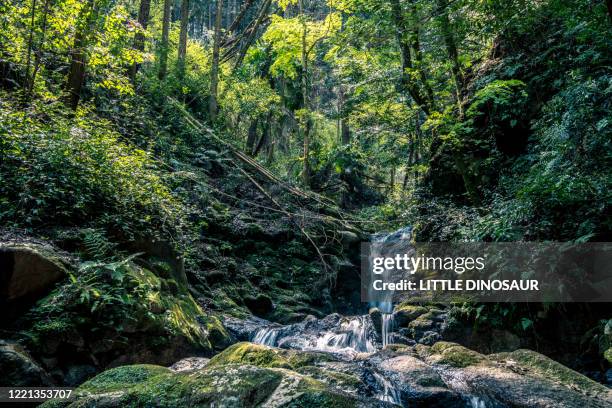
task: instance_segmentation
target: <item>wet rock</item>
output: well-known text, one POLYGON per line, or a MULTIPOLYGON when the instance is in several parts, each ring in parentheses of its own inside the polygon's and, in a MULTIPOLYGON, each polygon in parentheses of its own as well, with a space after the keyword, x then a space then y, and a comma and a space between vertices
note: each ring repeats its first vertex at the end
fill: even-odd
POLYGON ((418 341, 419 343, 427 345, 432 345, 440 340, 441 338, 440 334, 434 331, 427 331, 422 334, 422 335, 418 341))
POLYGON ((406 355, 401 355, 396 357, 383 360, 376 368, 380 370, 387 376, 391 378, 401 391, 402 399, 407 405, 414 407, 465 407, 465 404, 460 394, 453 391, 448 388, 438 373, 431 367, 414 356, 406 355))
POLYGON ((359 243, 360 242, 360 238, 356 233, 349 231, 338 231, 338 234, 340 238, 340 240, 344 248, 347 249, 359 243))
POLYGON ((375 329, 378 333, 382 333, 382 315, 381 311, 377 308, 371 308, 369 311, 369 315, 375 329))
POLYGON ((251 312, 255 315, 261 317, 266 315, 271 312, 273 308, 273 304, 271 298, 263 294, 260 294, 255 297, 253 296, 248 296, 244 298, 244 303, 251 312))
POLYGON ((23 348, 16 343, 0 340, 0 369, 2 385, 21 386, 50 386, 54 383, 51 378, 28 354, 23 348))
POLYGON ((229 316, 223 316, 223 324, 232 338, 236 341, 250 341, 259 329, 273 325, 273 323, 267 320, 253 316, 246 319, 240 319, 229 316))
POLYGON ((417 318, 422 315, 428 312, 428 309, 422 306, 406 304, 401 304, 396 307, 393 314, 394 320, 398 327, 406 327, 409 323, 417 318))
MULTIPOLYGON (((210 364, 203 368, 192 372, 175 372, 164 367, 145 365, 128 366, 111 369, 95 377, 78 388, 75 393, 76 401, 62 404, 59 406, 74 407, 122 407, 127 405, 134 406, 196 406, 253 407, 259 406, 272 407, 290 406, 299 407, 382 407, 391 405, 372 398, 362 397, 343 392, 340 388, 314 378, 307 373, 302 374, 285 368, 271 368, 258 365, 229 363, 220 365, 210 364)), ((47 403, 42 405, 49 407, 52 403, 47 403)))
POLYGON ((389 343, 392 344, 396 344, 409 345, 411 346, 417 344, 414 340, 409 338, 405 336, 400 333, 394 333, 396 332, 389 334, 389 343))
POLYGON ((69 367, 66 372, 63 378, 63 385, 70 387, 74 387, 80 385, 88 379, 94 376, 98 371, 94 366, 90 365, 75 365, 69 367))
POLYGON ((188 357, 175 363, 169 367, 172 371, 179 372, 191 372, 199 370, 205 367, 211 359, 200 357, 188 357))

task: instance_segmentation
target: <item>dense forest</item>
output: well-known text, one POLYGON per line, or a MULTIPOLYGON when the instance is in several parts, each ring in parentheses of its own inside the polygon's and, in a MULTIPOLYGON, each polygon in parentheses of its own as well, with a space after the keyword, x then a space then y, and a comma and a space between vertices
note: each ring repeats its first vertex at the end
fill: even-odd
POLYGON ((360 300, 360 244, 377 234, 404 231, 415 242, 476 242, 553 241, 579 243, 612 241, 612 0, 0 0, 0 386, 78 386, 72 401, 48 401, 44 406, 114 407, 259 406, 587 407, 612 405, 612 310, 609 303, 440 303, 405 297, 388 315, 360 300))

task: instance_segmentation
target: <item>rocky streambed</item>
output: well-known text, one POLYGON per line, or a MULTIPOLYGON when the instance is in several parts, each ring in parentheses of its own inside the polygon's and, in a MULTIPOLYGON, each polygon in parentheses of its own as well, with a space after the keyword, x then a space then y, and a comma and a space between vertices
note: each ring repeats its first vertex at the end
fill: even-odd
POLYGON ((96 407, 152 406, 161 407, 385 407, 395 406, 428 407, 612 407, 612 390, 534 351, 523 350, 485 355, 442 339, 448 330, 447 312, 433 307, 414 306, 396 309, 393 316, 374 311, 368 315, 348 317, 333 314, 321 319, 310 317, 299 323, 283 326, 257 318, 243 320, 227 317, 223 323, 237 342, 210 359, 194 357, 182 360, 170 367, 150 365, 131 365, 108 370, 81 385, 76 392, 76 400, 71 402, 49 402, 43 406, 96 407), (395 331, 383 333, 386 322, 395 319, 395 331))

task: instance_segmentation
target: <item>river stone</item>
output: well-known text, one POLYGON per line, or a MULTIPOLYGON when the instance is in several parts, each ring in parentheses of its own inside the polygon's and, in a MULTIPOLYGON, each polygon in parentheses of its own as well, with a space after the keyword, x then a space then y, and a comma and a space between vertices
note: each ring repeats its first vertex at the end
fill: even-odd
POLYGON ((369 310, 369 315, 373 325, 377 333, 382 333, 382 314, 380 310, 378 308, 374 307, 369 310))
POLYGON ((441 377, 429 366, 415 357, 407 355, 402 355, 383 361, 378 367, 387 375, 394 379, 401 388, 402 396, 402 400, 407 402, 410 406, 421 407, 463 407, 464 405, 460 395, 448 389, 441 377))
POLYGON ((52 386, 53 382, 49 375, 29 356, 23 348, 16 343, 2 340, 0 340, 0 373, 2 373, 0 379, 2 382, 0 385, 21 387, 28 386, 52 386))

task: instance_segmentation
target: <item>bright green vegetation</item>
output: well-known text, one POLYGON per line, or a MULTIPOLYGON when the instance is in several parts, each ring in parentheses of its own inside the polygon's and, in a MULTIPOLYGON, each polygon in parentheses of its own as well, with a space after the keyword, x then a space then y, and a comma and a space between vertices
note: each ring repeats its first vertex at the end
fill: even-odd
MULTIPOLYGON (((213 346, 223 347, 229 340, 227 332, 216 317, 206 315, 185 288, 179 286, 174 280, 161 278, 154 273, 133 263, 130 259, 111 263, 84 263, 76 273, 69 275, 69 280, 40 301, 30 312, 26 319, 33 322, 31 328, 23 333, 34 349, 47 349, 49 344, 61 339, 69 343, 78 344, 85 338, 88 343, 100 336, 113 338, 141 333, 146 335, 153 348, 163 346, 181 337, 198 348, 211 351, 213 346)), ((121 346, 129 350, 131 344, 127 342, 121 346)))
MULTIPOLYGON (((75 257, 62 282, 24 303, 28 312, 2 330, 26 343, 34 356, 59 365, 87 365, 101 371, 105 366, 138 362, 168 363, 189 353, 211 356, 231 343, 219 317, 253 315, 283 323, 359 308, 358 245, 369 233, 412 225, 416 241, 541 241, 603 242, 612 240, 612 49, 612 9, 609 1, 581 0, 82 0, 17 0, 0 2, 0 224, 7 234, 50 242, 75 257)), ((589 355, 584 364, 601 374, 610 367, 609 333, 601 322, 609 320, 609 307, 508 304, 458 305, 451 311, 451 323, 472 325, 476 334, 506 329, 530 347, 542 345, 547 354, 560 356, 589 355), (571 332, 572 344, 557 342, 558 332, 571 332)), ((245 363, 273 389, 286 370, 304 370, 303 355, 257 349, 241 343, 213 359, 211 367, 229 362, 245 363)), ((412 330, 426 331, 433 316, 415 302, 398 307, 412 330)), ((444 363, 462 368, 478 362, 479 358, 457 346, 438 350, 444 363)), ((182 375, 160 373, 161 386, 181 392, 182 375)), ((323 391, 304 394, 305 405, 337 398, 323 391)), ((255 402, 262 398, 248 375, 244 383, 255 402)), ((299 385, 314 391, 318 385, 303 380, 299 385)))

